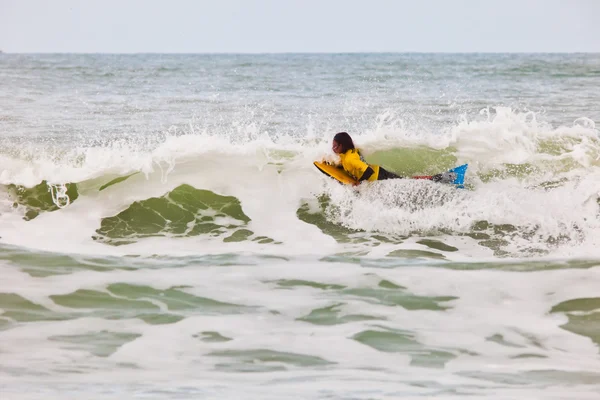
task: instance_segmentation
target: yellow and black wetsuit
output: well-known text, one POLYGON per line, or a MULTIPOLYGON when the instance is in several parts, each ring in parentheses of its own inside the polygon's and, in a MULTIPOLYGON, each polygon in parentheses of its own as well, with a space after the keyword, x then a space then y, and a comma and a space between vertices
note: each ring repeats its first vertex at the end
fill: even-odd
POLYGON ((345 152, 340 154, 340 158, 343 169, 359 181, 367 180, 370 181, 374 181, 378 179, 379 170, 379 166, 375 165, 368 165, 360 155, 357 149, 350 149, 345 152))
POLYGON ((351 149, 339 155, 343 169, 358 180, 359 182, 367 180, 368 181, 372 181, 390 179, 398 179, 402 177, 390 172, 379 166, 366 163, 357 149, 351 149))

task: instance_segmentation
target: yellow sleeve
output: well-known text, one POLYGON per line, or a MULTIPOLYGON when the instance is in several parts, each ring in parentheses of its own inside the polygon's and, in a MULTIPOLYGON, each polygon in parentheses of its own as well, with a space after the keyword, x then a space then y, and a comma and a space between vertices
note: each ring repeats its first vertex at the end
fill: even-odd
POLYGON ((343 165, 344 169, 352 175, 357 179, 360 179, 366 170, 370 166, 361 160, 357 153, 347 154, 345 158, 344 156, 343 165))

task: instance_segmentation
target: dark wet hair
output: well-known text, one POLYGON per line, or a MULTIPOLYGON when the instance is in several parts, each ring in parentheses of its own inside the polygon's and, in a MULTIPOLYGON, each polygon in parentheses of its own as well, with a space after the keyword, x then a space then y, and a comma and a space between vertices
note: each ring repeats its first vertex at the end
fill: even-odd
POLYGON ((341 144, 342 151, 340 152, 344 153, 347 151, 355 148, 354 144, 350 136, 347 132, 340 132, 335 135, 333 140, 335 140, 340 146, 341 144))

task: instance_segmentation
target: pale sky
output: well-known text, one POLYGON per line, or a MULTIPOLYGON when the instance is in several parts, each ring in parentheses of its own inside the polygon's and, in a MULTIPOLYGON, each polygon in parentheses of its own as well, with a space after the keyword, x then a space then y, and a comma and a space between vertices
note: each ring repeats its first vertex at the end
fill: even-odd
POLYGON ((600 52, 600 0, 325 0, 25 0, 0 0, 0 49, 5 52, 150 53, 257 53, 304 52, 600 52))

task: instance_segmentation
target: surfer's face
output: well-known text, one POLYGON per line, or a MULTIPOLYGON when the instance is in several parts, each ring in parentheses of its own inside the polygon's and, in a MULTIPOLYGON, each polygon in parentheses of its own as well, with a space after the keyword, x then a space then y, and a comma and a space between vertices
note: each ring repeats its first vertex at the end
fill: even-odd
POLYGON ((337 154, 341 153, 342 147, 337 141, 333 140, 332 146, 332 150, 337 154))

